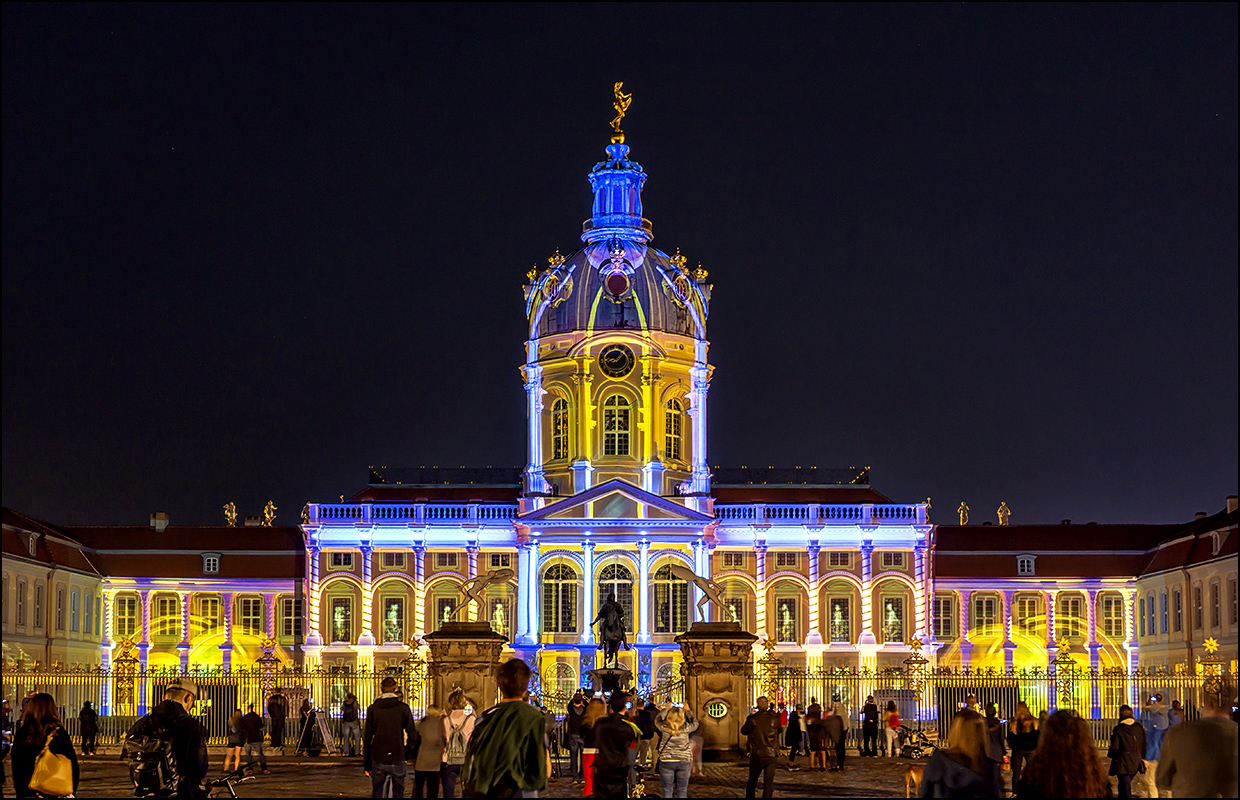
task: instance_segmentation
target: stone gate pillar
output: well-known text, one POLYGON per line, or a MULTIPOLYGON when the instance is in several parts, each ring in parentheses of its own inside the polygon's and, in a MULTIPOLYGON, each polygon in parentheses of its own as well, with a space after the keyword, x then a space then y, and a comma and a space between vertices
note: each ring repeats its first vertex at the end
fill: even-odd
POLYGON ((429 668, 432 684, 432 702, 445 710, 449 694, 457 688, 462 689, 478 714, 496 703, 497 697, 496 675, 501 651, 507 641, 506 637, 493 631, 488 622, 465 622, 455 621, 444 624, 439 631, 425 635, 424 639, 431 650, 429 668))
POLYGON ((749 677, 753 669, 753 645, 758 637, 743 630, 734 622, 699 622, 675 639, 682 649, 686 705, 699 720, 704 756, 716 760, 735 760, 744 757, 743 740, 740 730, 750 710, 753 698, 749 697, 749 677))

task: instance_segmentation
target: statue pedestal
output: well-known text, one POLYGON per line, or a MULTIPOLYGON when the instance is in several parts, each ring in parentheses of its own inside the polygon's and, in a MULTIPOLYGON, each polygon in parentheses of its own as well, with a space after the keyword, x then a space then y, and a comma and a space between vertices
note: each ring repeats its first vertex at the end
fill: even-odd
POLYGON ((443 625, 440 630, 426 635, 424 639, 430 650, 429 668, 432 680, 431 702, 446 710, 448 695, 457 688, 462 689, 478 713, 495 704, 498 700, 496 677, 500 654, 507 638, 493 631, 487 622, 450 622, 443 625))
POLYGON ((675 638, 682 649, 686 704, 700 721, 699 730, 703 738, 703 755, 714 760, 738 760, 744 758, 744 745, 740 730, 751 709, 752 699, 749 695, 749 677, 753 670, 753 646, 758 637, 743 630, 735 622, 696 622, 687 632, 675 638))
POLYGON ((629 669, 622 666, 618 668, 601 668, 588 671, 585 675, 591 679, 593 692, 600 692, 609 693, 617 691, 627 690, 632 686, 633 674, 629 669))

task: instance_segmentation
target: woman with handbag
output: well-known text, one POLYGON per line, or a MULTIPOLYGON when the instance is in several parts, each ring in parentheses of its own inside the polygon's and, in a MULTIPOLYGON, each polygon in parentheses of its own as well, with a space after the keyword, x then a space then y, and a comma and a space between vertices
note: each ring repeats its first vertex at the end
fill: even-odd
POLYGON ((38 693, 28 700, 20 723, 15 735, 11 753, 14 787, 17 798, 76 795, 79 781, 79 768, 72 741, 61 725, 53 696, 45 693, 38 693))

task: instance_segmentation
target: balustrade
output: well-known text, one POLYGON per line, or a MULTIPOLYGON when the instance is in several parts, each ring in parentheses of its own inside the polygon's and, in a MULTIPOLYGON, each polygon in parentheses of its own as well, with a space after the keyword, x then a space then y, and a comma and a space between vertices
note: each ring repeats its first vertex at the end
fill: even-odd
POLYGON ((722 520, 747 522, 758 525, 785 522, 798 522, 811 525, 838 524, 893 524, 904 525, 918 523, 920 506, 914 504, 848 505, 796 504, 768 504, 724 505, 716 504, 715 517, 722 520))
POLYGON ((365 522, 374 521, 394 521, 430 524, 506 521, 515 519, 519 510, 517 504, 438 503, 391 504, 311 504, 309 514, 311 523, 343 521, 365 522))

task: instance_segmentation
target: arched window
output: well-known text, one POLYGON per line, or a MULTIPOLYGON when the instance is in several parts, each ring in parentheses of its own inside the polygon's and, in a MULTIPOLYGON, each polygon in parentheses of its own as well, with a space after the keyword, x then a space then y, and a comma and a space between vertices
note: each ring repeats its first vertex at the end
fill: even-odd
POLYGON ((655 686, 662 684, 672 682, 674 674, 674 664, 671 662, 660 665, 656 673, 655 686))
POLYGON ((543 689, 545 693, 556 693, 563 698, 562 702, 566 702, 578 688, 576 673, 574 669, 569 663, 557 662, 548 667, 543 676, 543 689))
POLYGON ((563 564, 554 564, 545 571, 543 578, 543 593, 542 630, 548 633, 575 633, 577 629, 577 588, 578 576, 570 566, 563 564))
POLYGON ((674 398, 667 402, 665 416, 665 445, 664 452, 665 458, 678 460, 682 459, 681 440, 682 410, 680 402, 674 398))
POLYGON ((617 601, 624 610, 624 622, 626 629, 634 628, 632 574, 628 568, 620 563, 612 563, 603 567, 599 572, 598 587, 598 603, 596 607, 601 607, 606 600, 609 594, 615 594, 617 601))
POLYGON ((621 395, 611 395, 604 403, 604 456, 629 456, 630 414, 629 401, 621 395))
POLYGON ((659 633, 681 633, 687 630, 689 622, 689 594, 687 582, 675 578, 672 574, 669 566, 665 564, 657 570, 654 576, 654 632, 659 633))
POLYGON ((567 459, 569 455, 569 406, 567 400, 559 397, 552 406, 552 459, 567 459))

